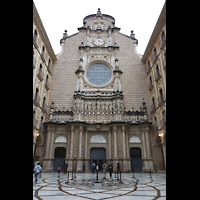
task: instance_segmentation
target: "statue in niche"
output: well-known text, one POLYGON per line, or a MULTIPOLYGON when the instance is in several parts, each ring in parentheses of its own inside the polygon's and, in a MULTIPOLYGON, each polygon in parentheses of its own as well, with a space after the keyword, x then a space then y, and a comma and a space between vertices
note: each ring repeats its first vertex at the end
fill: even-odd
POLYGON ((103 102, 101 105, 101 111, 104 112, 104 110, 105 106, 103 102))
POLYGON ((100 103, 98 99, 97 102, 97 112, 100 112, 100 103))
POLYGON ((75 102, 75 111, 78 111, 79 109, 79 101, 78 103, 79 99, 76 99, 75 102))
POLYGON ((112 44, 112 39, 110 35, 109 37, 109 46, 113 45, 112 44))
POLYGON ((121 90, 121 85, 119 77, 119 73, 116 73, 115 78, 114 84, 114 88, 115 92, 120 92, 121 90))
POLYGON ((84 107, 85 113, 87 110, 87 104, 85 100, 84 102, 84 107))
POLYGON ((96 107, 95 103, 93 104, 92 105, 93 109, 93 113, 95 113, 96 109, 96 107))
POLYGON ((109 101, 109 103, 108 107, 110 112, 112 112, 112 107, 113 109, 112 102, 113 101, 109 101))
POLYGON ((88 111, 91 112, 91 101, 89 99, 88 106, 88 111))
POLYGON ((83 88, 83 79, 82 75, 84 74, 80 73, 79 72, 77 83, 77 91, 78 91, 82 92, 83 88))
POLYGON ((105 103, 105 110, 107 114, 108 111, 108 103, 105 103))
POLYGON ((84 102, 82 98, 81 103, 81 111, 83 111, 84 107, 84 102))

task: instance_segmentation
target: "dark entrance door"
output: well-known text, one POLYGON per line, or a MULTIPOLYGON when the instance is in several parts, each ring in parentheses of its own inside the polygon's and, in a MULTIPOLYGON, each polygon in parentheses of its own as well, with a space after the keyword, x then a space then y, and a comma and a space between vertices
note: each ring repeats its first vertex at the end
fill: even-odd
MULTIPOLYGON (((142 165, 141 154, 141 149, 137 147, 134 147, 130 149, 131 163, 131 169, 142 169, 142 165)), ((140 170, 135 170, 138 171, 142 171, 140 170)))
MULTIPOLYGON (((58 147, 55 149, 54 158, 54 163, 53 168, 56 169, 60 166, 61 169, 65 168, 64 167, 65 162, 65 158, 66 148, 62 147, 58 147)), ((56 171, 58 170, 53 170, 56 171)))
POLYGON ((99 165, 99 169, 100 171, 102 170, 102 166, 105 161, 106 163, 106 150, 103 148, 92 148, 90 151, 90 168, 92 171, 91 166, 91 164, 94 162, 98 167, 99 165))

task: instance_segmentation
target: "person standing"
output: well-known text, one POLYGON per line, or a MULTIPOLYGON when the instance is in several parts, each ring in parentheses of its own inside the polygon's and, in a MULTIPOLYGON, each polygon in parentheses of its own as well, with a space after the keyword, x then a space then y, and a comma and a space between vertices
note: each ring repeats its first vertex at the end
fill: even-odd
POLYGON ((67 171, 68 165, 66 161, 65 166, 64 174, 68 172, 67 171))
POLYGON ((59 165, 58 170, 58 178, 60 178, 60 171, 61 169, 59 165))
POLYGON ((108 170, 110 174, 110 179, 112 176, 113 168, 112 164, 109 164, 108 169, 108 170))
POLYGON ((102 166, 104 175, 103 179, 106 179, 107 164, 105 162, 102 166))
POLYGON ((118 161, 117 166, 117 171, 121 170, 120 169, 120 165, 118 161))
POLYGON ((95 168, 96 164, 93 162, 91 166, 92 168, 93 174, 95 172, 95 168))
POLYGON ((35 174, 35 182, 37 185, 37 179, 38 175, 42 169, 40 165, 40 163, 39 163, 35 166, 34 170, 35 174))

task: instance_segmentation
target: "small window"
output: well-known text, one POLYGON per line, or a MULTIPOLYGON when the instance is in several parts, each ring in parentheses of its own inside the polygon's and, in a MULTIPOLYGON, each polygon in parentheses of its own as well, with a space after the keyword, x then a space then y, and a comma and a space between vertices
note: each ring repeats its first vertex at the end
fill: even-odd
POLYGON ((154 120, 155 118, 155 122, 156 130, 158 130, 158 126, 157 119, 155 116, 154 120))
POLYGON ((161 75, 160 74, 158 65, 157 64, 156 69, 157 76, 161 75))
POLYGON ((148 59, 148 69, 150 69, 150 61, 148 59))
POLYGON ((162 89, 161 88, 159 92, 160 94, 161 102, 163 102, 164 101, 162 89))
POLYGON ((154 59, 157 55, 157 51, 155 47, 154 50, 154 59))
POLYGON ((163 30, 161 37, 162 43, 165 41, 165 34, 163 30))
POLYGON ((152 79, 150 75, 150 86, 154 85, 152 83, 152 79))
POLYGON ((34 40, 37 41, 37 35, 38 37, 37 31, 35 28, 34 35, 34 40))
POLYGON ((42 48, 42 53, 41 51, 42 56, 44 56, 45 50, 44 45, 42 48))
POLYGON ((154 110, 155 108, 155 102, 154 98, 152 98, 153 108, 154 110))

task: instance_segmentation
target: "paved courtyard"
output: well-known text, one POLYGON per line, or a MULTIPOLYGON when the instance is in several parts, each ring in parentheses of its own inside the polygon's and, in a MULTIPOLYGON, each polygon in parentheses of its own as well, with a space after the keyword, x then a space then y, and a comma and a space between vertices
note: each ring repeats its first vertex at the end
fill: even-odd
POLYGON ((108 173, 106 175, 106 179, 103 179, 103 172, 99 173, 99 179, 97 184, 96 181, 96 174, 88 173, 77 173, 75 179, 71 181, 72 175, 70 172, 69 183, 66 184, 67 180, 67 175, 62 172, 59 179, 57 177, 57 172, 42 173, 42 177, 38 178, 38 182, 36 185, 34 182, 35 178, 33 173, 33 200, 39 199, 40 200, 87 200, 85 199, 94 200, 101 200, 105 199, 118 200, 156 200, 154 199, 165 200, 166 198, 166 173, 152 173, 150 178, 149 173, 140 173, 138 172, 134 174, 135 178, 133 178, 133 173, 122 173, 121 182, 115 178, 114 172, 111 179, 108 173))

